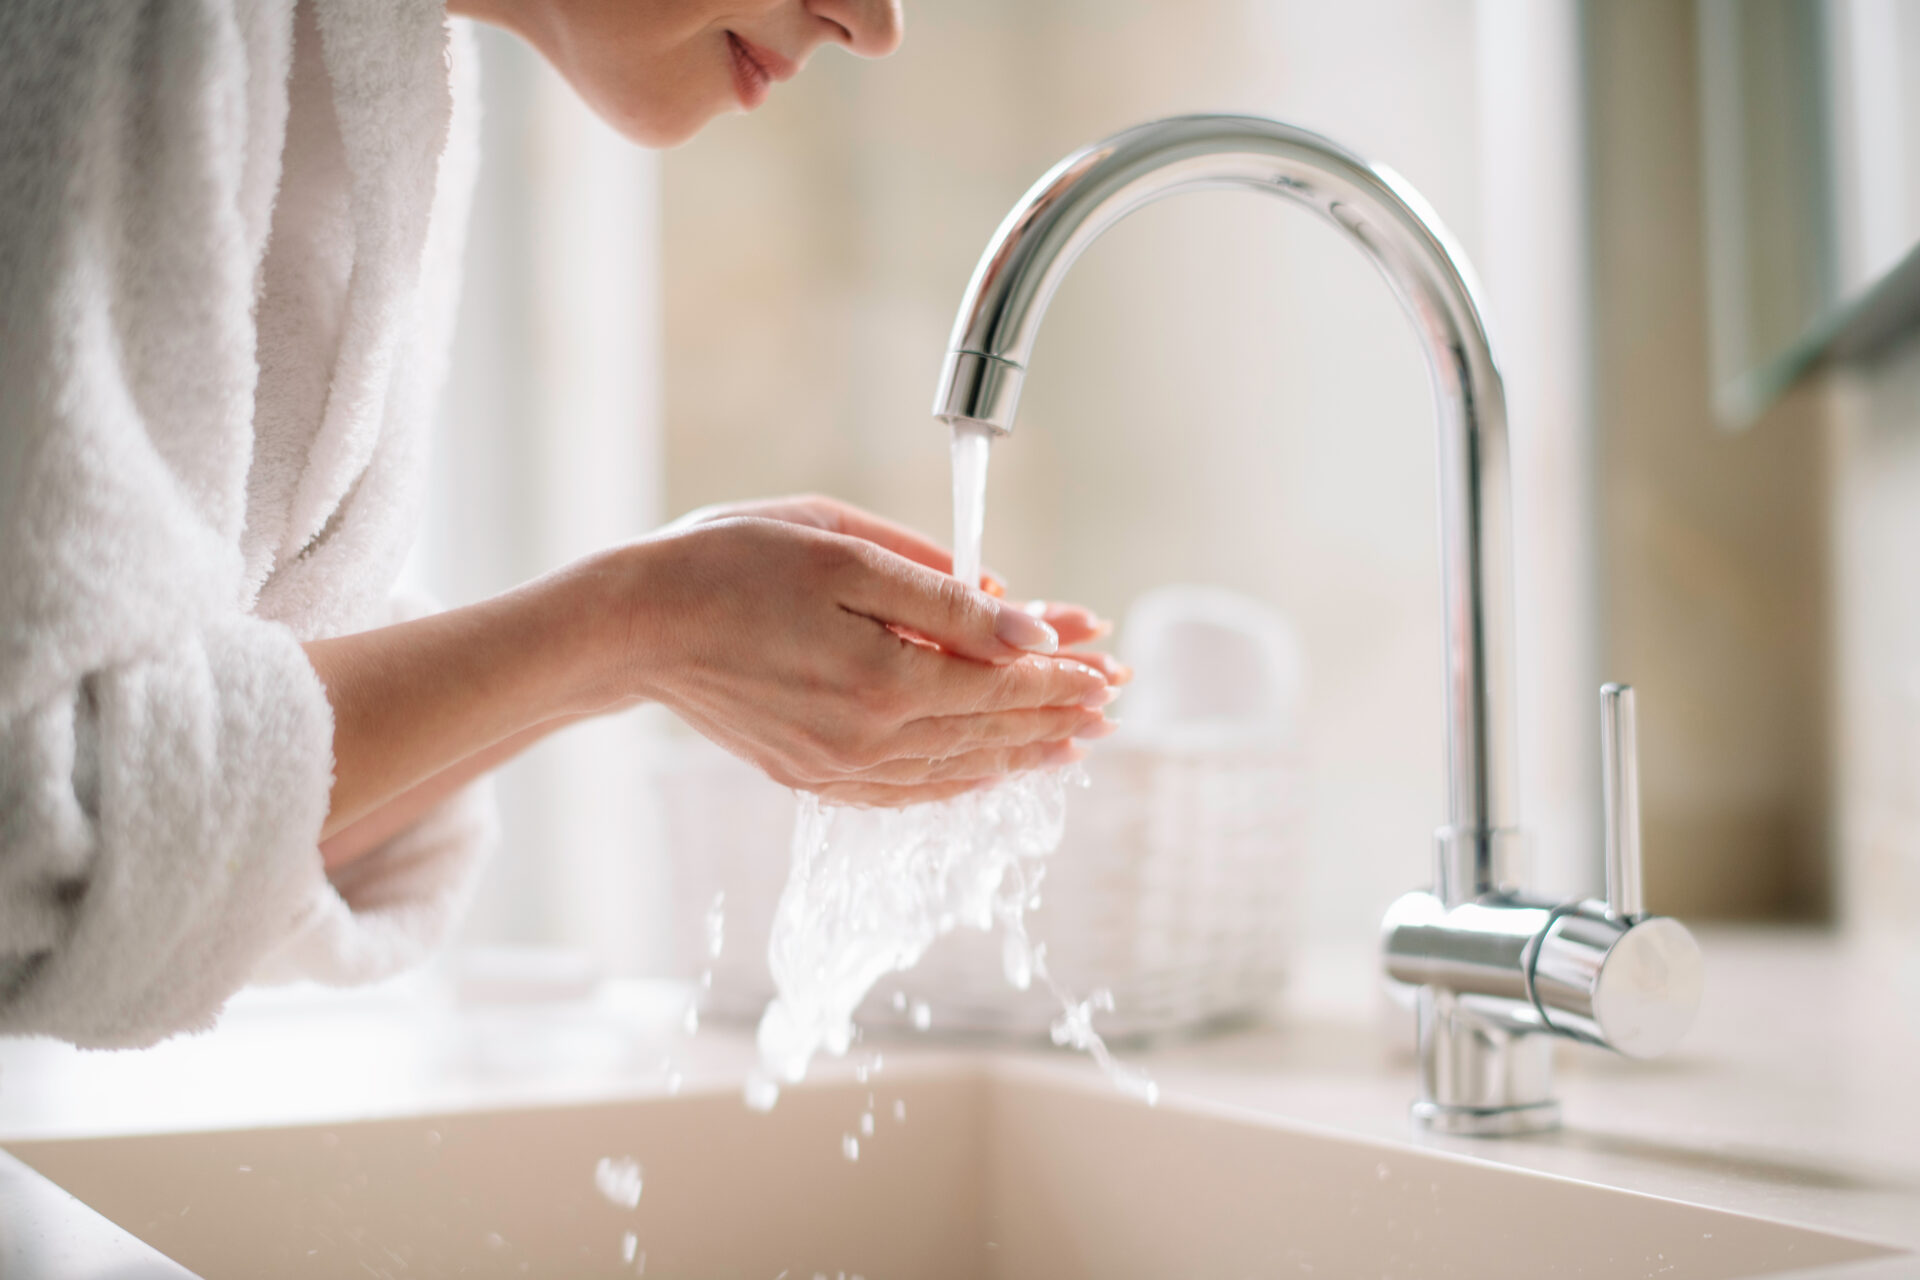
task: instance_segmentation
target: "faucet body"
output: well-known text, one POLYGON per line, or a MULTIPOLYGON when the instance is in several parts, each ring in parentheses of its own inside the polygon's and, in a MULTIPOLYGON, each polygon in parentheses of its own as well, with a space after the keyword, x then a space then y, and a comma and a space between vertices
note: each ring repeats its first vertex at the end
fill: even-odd
POLYGON ((1415 1113, 1432 1126, 1459 1132, 1508 1132, 1552 1126, 1559 1116, 1551 1094, 1551 1032, 1610 1044, 1609 1033, 1647 1050, 1660 1036, 1622 1032, 1623 1018, 1638 1028, 1674 994, 1690 1013, 1698 992, 1698 953, 1675 921, 1641 921, 1597 903, 1550 905, 1522 897, 1527 848, 1516 821, 1511 583, 1510 466, 1504 392, 1470 266, 1433 211, 1404 180, 1315 134, 1259 117, 1202 115, 1171 118, 1129 129, 1066 157, 1035 184, 1000 225, 968 284, 943 368, 933 413, 942 422, 1011 433, 1023 380, 1048 302, 1078 255, 1119 219, 1154 200, 1183 191, 1225 187, 1264 191, 1305 207, 1339 228, 1378 267, 1409 315, 1426 357, 1436 398, 1445 662, 1447 821, 1436 833, 1433 889, 1395 903, 1386 924, 1389 975, 1407 986, 1419 1009, 1422 1094, 1415 1113))

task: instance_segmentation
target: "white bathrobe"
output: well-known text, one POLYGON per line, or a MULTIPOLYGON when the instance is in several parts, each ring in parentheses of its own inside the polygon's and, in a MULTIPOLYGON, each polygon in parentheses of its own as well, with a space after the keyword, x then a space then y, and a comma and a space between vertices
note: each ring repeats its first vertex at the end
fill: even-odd
POLYGON ((385 975, 425 954, 460 910, 490 836, 485 797, 470 790, 330 882, 317 847, 332 780, 331 709, 299 643, 394 620, 393 584, 417 523, 431 405, 440 377, 475 149, 468 42, 450 35, 441 0, 300 0, 183 0, 10 0, 0 6, 0 1034, 47 1034, 91 1046, 133 1046, 209 1025, 234 990, 261 977, 357 981, 385 975))

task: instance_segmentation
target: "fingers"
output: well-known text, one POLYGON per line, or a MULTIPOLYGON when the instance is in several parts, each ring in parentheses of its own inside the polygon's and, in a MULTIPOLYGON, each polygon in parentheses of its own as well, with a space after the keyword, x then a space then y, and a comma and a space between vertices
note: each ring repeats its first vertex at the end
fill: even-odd
MULTIPOLYGON (((952 554, 950 550, 915 530, 873 514, 853 505, 830 499, 817 499, 831 507, 834 531, 871 542, 926 567, 948 575, 952 573, 952 554)), ((1005 597, 1005 587, 999 576, 990 570, 983 570, 980 583, 973 584, 995 598, 1005 597)))
POLYGON ((1071 738, 1092 739, 1106 736, 1118 726, 1099 711, 1077 706, 1034 708, 984 714, 931 717, 908 724, 888 741, 888 750, 893 756, 924 765, 931 759, 955 757, 984 750, 1016 748, 1064 741, 1071 738))
POLYGON ((1133 670, 1110 654, 1097 650, 1075 649, 1058 656, 1088 666, 1100 672, 1112 686, 1120 686, 1129 683, 1133 677, 1133 670))
POLYGON ((955 661, 951 656, 922 649, 902 649, 910 668, 904 674, 914 692, 915 718, 968 715, 1052 707, 1099 710, 1111 702, 1118 693, 1098 669, 1073 659, 1026 657, 1008 665, 996 666, 955 661))
POLYGON ((873 543, 921 565, 951 575, 952 556, 949 550, 916 531, 850 505, 829 500, 832 509, 833 531, 873 543))
POLYGON ((849 552, 837 587, 841 606, 888 626, 923 636, 946 651, 986 663, 1006 663, 1026 653, 1052 654, 1060 647, 1057 633, 1048 625, 1017 607, 956 581, 950 575, 874 544, 857 541, 842 549, 849 552))
POLYGON ((1085 758, 1085 748, 1070 739, 979 749, 944 758, 905 758, 892 761, 867 771, 862 775, 863 781, 894 785, 935 785, 953 782, 994 780, 1009 774, 1070 764, 1085 758))
POLYGON ((1112 630, 1111 622, 1100 617, 1092 610, 1080 605, 1060 602, 1033 601, 1023 604, 1025 611, 1054 627, 1063 647, 1078 645, 1107 636, 1112 630))
POLYGON ((818 795, 822 800, 835 804, 872 808, 899 808, 951 799, 986 785, 981 779, 904 786, 854 782, 833 783, 807 789, 818 795))

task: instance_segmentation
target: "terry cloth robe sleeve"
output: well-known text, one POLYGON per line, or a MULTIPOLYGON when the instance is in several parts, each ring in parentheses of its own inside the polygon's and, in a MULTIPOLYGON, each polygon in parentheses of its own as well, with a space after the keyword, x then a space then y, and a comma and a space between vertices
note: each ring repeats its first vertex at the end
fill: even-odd
MULTIPOLYGON (((331 712, 299 640, 327 632, 328 593, 315 566, 298 593, 307 613, 266 611, 243 548, 255 438, 256 294, 279 175, 294 20, 290 0, 17 0, 0 7, 0 1034, 48 1034, 89 1046, 134 1046, 210 1025, 227 997, 296 939, 332 938, 330 955, 354 954, 353 907, 325 877, 317 847, 331 783, 331 712)), ((345 582, 392 574, 384 558, 350 553, 375 539, 349 499, 395 488, 419 453, 386 417, 427 403, 395 389, 395 355, 419 354, 412 330, 428 212, 376 219, 357 270, 410 262, 384 290, 360 290, 354 393, 318 432, 292 514, 317 523, 294 550, 345 582)), ((427 199, 447 126, 446 22, 434 6, 398 0, 332 19, 389 42, 340 122, 345 136, 383 109, 380 78, 413 71, 393 49, 428 43, 414 58, 428 68, 427 199)), ((390 933, 410 892, 427 893, 436 929, 471 872, 443 870, 423 889, 419 863, 436 851, 467 868, 475 858, 429 838, 460 804, 376 854, 354 889, 390 933)), ((318 976, 370 977, 418 955, 430 938, 399 947, 389 935, 345 965, 313 960, 318 976)))

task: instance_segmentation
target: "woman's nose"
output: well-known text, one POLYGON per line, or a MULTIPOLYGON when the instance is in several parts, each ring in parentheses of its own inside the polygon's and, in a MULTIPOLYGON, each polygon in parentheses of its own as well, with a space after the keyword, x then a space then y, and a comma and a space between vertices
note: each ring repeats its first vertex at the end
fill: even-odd
POLYGON ((852 52, 865 57, 883 57, 895 51, 901 42, 903 31, 901 0, 806 0, 806 7, 813 14, 839 28, 842 33, 840 39, 852 52))

